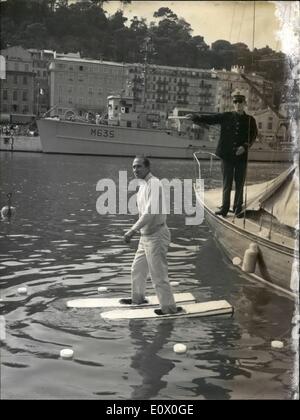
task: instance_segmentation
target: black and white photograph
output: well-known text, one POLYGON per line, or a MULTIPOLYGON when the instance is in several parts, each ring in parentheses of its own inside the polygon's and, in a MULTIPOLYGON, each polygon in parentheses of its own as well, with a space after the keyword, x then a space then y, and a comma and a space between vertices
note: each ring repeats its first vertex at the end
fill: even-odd
POLYGON ((200 415, 202 400, 299 400, 299 195, 300 3, 296 1, 210 1, 0 0, 0 266, 0 400, 99 400, 103 417, 123 415, 133 418, 149 415, 200 415))

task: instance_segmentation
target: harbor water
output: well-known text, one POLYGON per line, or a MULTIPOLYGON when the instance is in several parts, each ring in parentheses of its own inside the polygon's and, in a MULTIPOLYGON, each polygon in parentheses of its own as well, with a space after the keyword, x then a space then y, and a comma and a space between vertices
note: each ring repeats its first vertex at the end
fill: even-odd
MULTIPOLYGON (((173 288, 174 292, 191 292, 200 301, 225 299, 232 304, 235 310, 233 317, 182 318, 173 320, 115 321, 103 320, 100 316, 101 309, 68 309, 65 302, 81 297, 126 297, 130 292, 130 268, 137 245, 137 238, 130 245, 123 243, 123 234, 137 218, 133 215, 115 214, 101 215, 97 213, 96 204, 100 192, 96 190, 97 181, 104 178, 112 178, 118 186, 119 171, 128 171, 128 180, 132 178, 131 167, 132 159, 94 156, 50 155, 34 153, 13 153, 1 151, 0 155, 1 185, 0 206, 6 205, 6 193, 12 191, 16 215, 11 221, 0 223, 1 329, 1 399, 131 399, 201 400, 206 399, 293 399, 295 394, 295 355, 292 337, 293 300, 268 287, 250 280, 228 261, 215 242, 206 222, 196 226, 185 226, 185 215, 171 214, 168 218, 172 239, 168 256, 170 281, 179 282, 173 288), (188 350, 183 354, 175 354, 172 347, 177 343, 185 344, 188 350), (67 360, 60 358, 61 349, 73 349, 73 359, 67 360), (278 349, 270 347, 273 340, 283 341, 283 348, 278 349), (27 294, 18 293, 19 287, 27 287, 27 294), (100 294, 99 287, 108 288, 100 294)), ((155 159, 151 162, 153 173, 161 178, 195 179, 196 167, 192 161, 155 159)), ((248 175, 251 182, 263 181, 279 174, 288 164, 250 163, 248 175)), ((210 175, 210 162, 201 162, 206 186, 221 185, 219 165, 215 165, 210 175)), ((149 281, 146 293, 153 294, 153 289, 149 281)))

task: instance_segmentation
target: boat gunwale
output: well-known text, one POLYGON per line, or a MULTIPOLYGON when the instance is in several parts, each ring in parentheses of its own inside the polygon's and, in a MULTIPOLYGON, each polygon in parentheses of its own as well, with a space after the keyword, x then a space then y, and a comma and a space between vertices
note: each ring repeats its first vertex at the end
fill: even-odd
MULTIPOLYGON (((197 199, 203 204, 204 208, 211 216, 215 220, 219 223, 224 225, 233 231, 238 231, 239 234, 245 237, 249 236, 253 238, 258 242, 260 242, 267 247, 272 249, 276 249, 281 252, 283 252, 287 255, 293 255, 297 254, 297 250, 293 247, 288 245, 281 244, 270 239, 262 236, 258 236, 258 235, 243 227, 241 227, 235 224, 229 219, 217 217, 214 212, 205 202, 203 203, 197 193, 197 190, 194 184, 195 195, 197 199)), ((257 227, 258 225, 247 218, 247 222, 251 225, 257 227)), ((296 246, 297 241, 292 238, 287 238, 291 241, 295 240, 294 241, 296 246)), ((277 233, 275 234, 281 237, 285 236, 277 233)))

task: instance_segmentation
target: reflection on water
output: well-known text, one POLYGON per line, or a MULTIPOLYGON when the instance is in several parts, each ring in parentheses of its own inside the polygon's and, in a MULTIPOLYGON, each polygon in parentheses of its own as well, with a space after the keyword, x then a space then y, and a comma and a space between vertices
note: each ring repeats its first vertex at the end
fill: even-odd
MULTIPOLYGON (((123 243, 122 235, 136 218, 130 215, 112 215, 100 216, 96 211, 97 190, 96 185, 99 179, 109 177, 118 181, 118 170, 130 170, 132 159, 31 154, 17 153, 12 157, 2 151, 0 155, 1 180, 0 205, 4 205, 6 192, 14 190, 13 204, 17 209, 16 217, 10 223, 1 222, 0 229, 1 314, 6 317, 6 338, 2 341, 1 362, 1 398, 185 399, 291 398, 293 390, 292 381, 294 358, 291 339, 291 321, 293 314, 293 302, 262 285, 249 281, 235 268, 230 265, 214 241, 206 223, 196 227, 184 225, 184 215, 170 215, 169 221, 172 237, 169 255, 169 278, 180 283, 173 291, 193 293, 198 300, 226 299, 236 308, 234 317, 119 322, 105 321, 99 315, 101 309, 79 310, 66 308, 68 299, 97 296, 98 286, 107 286, 106 297, 126 296, 130 289, 130 268, 137 244, 137 240, 128 246, 123 243), (58 358, 62 348, 73 348, 74 360, 68 361, 58 358), (185 343, 189 350, 184 354, 175 354, 172 346, 177 343, 185 343), (285 347, 279 351, 271 348, 270 342, 275 339, 283 340, 285 347), (28 288, 28 295, 18 295, 17 290, 21 285, 28 288)), ((193 178, 196 172, 192 162, 157 160, 153 162, 153 170, 159 177, 174 178, 193 178)), ((249 171, 251 179, 261 181, 280 172, 282 165, 250 164, 249 171)), ((213 170, 212 179, 209 175, 209 163, 203 161, 202 170, 207 177, 206 186, 220 185, 220 175, 218 166, 213 170)), ((154 293, 149 281, 147 293, 154 293)))
POLYGON ((132 342, 136 349, 135 355, 131 357, 131 365, 140 375, 142 379, 142 383, 137 385, 133 385, 133 391, 129 399, 150 399, 157 396, 159 392, 167 386, 167 381, 162 379, 175 366, 172 361, 157 355, 169 341, 172 330, 174 321, 170 320, 163 322, 158 321, 149 332, 149 323, 145 321, 131 321, 129 323, 130 335, 132 342))

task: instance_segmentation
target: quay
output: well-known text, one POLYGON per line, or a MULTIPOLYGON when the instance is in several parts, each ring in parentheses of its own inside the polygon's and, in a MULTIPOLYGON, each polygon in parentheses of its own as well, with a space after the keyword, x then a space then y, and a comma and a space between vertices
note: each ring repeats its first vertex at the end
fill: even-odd
POLYGON ((0 150, 9 151, 35 152, 42 152, 41 142, 40 141, 40 137, 38 136, 35 137, 31 136, 0 136, 0 150))

